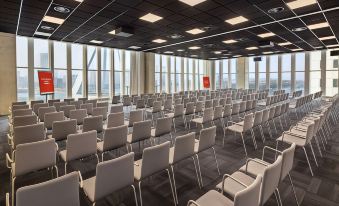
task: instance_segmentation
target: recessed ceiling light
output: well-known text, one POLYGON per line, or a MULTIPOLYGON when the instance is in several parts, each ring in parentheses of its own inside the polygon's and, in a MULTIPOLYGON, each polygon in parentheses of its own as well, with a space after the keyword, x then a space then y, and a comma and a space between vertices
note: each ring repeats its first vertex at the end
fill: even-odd
POLYGON ((167 36, 168 38, 177 39, 183 38, 185 36, 178 34, 172 34, 167 36))
POLYGON ((277 44, 280 46, 285 46, 293 44, 290 42, 285 42, 277 44))
POLYGON ((92 40, 89 42, 97 44, 102 44, 103 42, 104 41, 92 40))
POLYGON ((237 16, 239 17, 232 18, 224 21, 232 25, 234 25, 242 23, 248 21, 248 19, 242 16, 237 16))
POLYGON ((188 48, 191 50, 196 50, 202 48, 198 46, 193 46, 188 48))
POLYGON ((322 37, 318 39, 322 41, 327 40, 334 39, 337 37, 333 36, 325 36, 327 37, 322 37))
POLYGON ((185 50, 181 49, 176 50, 179 52, 183 52, 185 50))
POLYGON ((317 49, 321 49, 325 47, 322 46, 318 46, 313 48, 317 49))
POLYGON ((286 3, 289 8, 292 9, 296 9, 307 6, 314 4, 318 3, 317 2, 317 0, 296 0, 288 3, 286 3))
POLYGON ((171 51, 165 51, 164 54, 173 54, 173 52, 171 51))
POLYGON ((224 42, 222 43, 229 44, 236 43, 238 41, 231 39, 229 40, 222 41, 224 42))
POLYGON ((214 54, 221 54, 223 52, 219 51, 214 51, 214 54))
POLYGON ((295 28, 292 28, 292 31, 295 32, 300 32, 308 29, 306 28, 308 27, 299 27, 295 28))
POLYGON ((52 23, 57 24, 62 24, 64 21, 64 19, 59 18, 50 16, 46 16, 41 20, 43 21, 52 23))
POLYGON ((55 6, 54 9, 55 11, 61 13, 66 14, 70 12, 70 9, 67 8, 63 6, 55 6))
POLYGON ((140 49, 142 47, 135 46, 131 46, 127 48, 134 49, 140 49))
POLYGON ((159 43, 163 43, 168 41, 167 40, 161 39, 156 39, 151 42, 159 43))
POLYGON ((191 6, 194 6, 203 2, 207 0, 178 0, 180 1, 191 6))
POLYGON ((304 49, 298 48, 294 49, 292 49, 290 50, 294 52, 297 51, 302 51, 304 49))
POLYGON ((145 15, 139 18, 139 19, 153 23, 162 19, 164 17, 161 17, 157 15, 150 13, 149 13, 145 15))
POLYGON ((191 57, 198 57, 198 55, 191 55, 191 57))
POLYGON ((258 47, 247 47, 246 50, 254 50, 258 49, 258 47))
POLYGON ((54 30, 54 28, 50 26, 42 25, 40 28, 44 30, 46 30, 50 31, 54 30))
POLYGON ((267 51, 269 52, 263 52, 263 54, 272 54, 274 52, 271 51, 267 51))
POLYGON ((279 13, 283 11, 284 11, 284 7, 274 7, 276 8, 272 8, 268 10, 268 13, 273 14, 279 13))
POLYGON ((331 48, 335 47, 339 47, 339 44, 334 44, 336 45, 326 45, 326 47, 331 48))
POLYGON ((324 22, 320 23, 309 25, 307 27, 312 30, 318 29, 322 28, 329 27, 329 26, 328 22, 324 22))
POLYGON ((116 30, 113 30, 108 33, 114 35, 116 34, 116 30))
POLYGON ((51 36, 51 33, 41 32, 35 32, 35 35, 44 36, 48 37, 51 36))
POLYGON ((275 36, 275 34, 271 32, 269 32, 267 33, 259 34, 258 36, 262 38, 267 38, 268 37, 275 36))
POLYGON ((74 0, 78 2, 83 2, 83 0, 74 0))
POLYGON ((214 57, 212 58, 208 58, 211 60, 215 60, 219 59, 214 57))
POLYGON ((185 32, 195 35, 198 34, 205 32, 205 31, 198 28, 194 28, 196 29, 192 29, 185 32))

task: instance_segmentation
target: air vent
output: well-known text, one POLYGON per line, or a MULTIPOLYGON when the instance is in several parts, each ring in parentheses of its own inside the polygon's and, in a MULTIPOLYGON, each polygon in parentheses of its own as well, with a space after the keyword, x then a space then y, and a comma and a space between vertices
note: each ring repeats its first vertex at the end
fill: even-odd
POLYGON ((40 28, 44 30, 53 31, 54 29, 54 28, 50 26, 42 25, 40 28))
POLYGON ((70 9, 67 8, 63 6, 55 6, 54 9, 55 11, 61 13, 66 14, 70 12, 70 9))
POLYGON ((238 38, 240 39, 235 39, 236 41, 241 42, 249 41, 249 39, 247 38, 238 38))
POLYGON ((279 13, 284 11, 284 8, 282 7, 274 7, 276 8, 272 8, 268 10, 268 13, 273 14, 279 13))
POLYGON ((293 28, 292 31, 295 32, 300 32, 308 29, 306 28, 308 27, 300 27, 296 28, 293 28))

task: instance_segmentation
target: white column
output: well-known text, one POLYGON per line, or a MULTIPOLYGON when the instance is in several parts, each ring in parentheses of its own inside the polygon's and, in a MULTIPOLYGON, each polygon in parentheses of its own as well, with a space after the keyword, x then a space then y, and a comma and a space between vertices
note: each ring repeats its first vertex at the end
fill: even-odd
POLYGON ((28 38, 28 84, 29 96, 29 100, 34 100, 34 39, 32 38, 28 38))
POLYGON ((305 74, 304 79, 305 77, 304 86, 304 93, 305 95, 309 94, 310 90, 310 52, 305 52, 305 74))

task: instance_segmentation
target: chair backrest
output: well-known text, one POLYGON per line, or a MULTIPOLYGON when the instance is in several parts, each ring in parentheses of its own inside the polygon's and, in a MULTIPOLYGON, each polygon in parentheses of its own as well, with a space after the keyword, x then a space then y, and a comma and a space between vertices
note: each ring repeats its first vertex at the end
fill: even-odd
POLYGON ((63 121, 64 119, 64 113, 62 112, 54 112, 52 113, 46 113, 44 119, 44 125, 47 130, 51 130, 52 128, 53 122, 58 121, 63 121))
POLYGON ((16 195, 16 206, 47 206, 45 205, 54 206, 61 206, 59 205, 68 206, 80 206, 79 191, 79 172, 73 172, 63 176, 41 183, 33 185, 22 187, 17 190, 16 195))
POLYGON ((253 100, 248 100, 246 103, 246 111, 252 110, 252 108, 253 100))
POLYGON ((263 111, 258 111, 256 112, 255 112, 253 124, 253 127, 255 127, 262 123, 263 111))
POLYGON ((38 116, 41 122, 45 121, 44 120, 44 117, 46 113, 49 113, 56 112, 56 108, 53 106, 49 106, 51 107, 40 107, 38 111, 38 116))
POLYGON ((116 149, 125 145, 126 145, 127 141, 128 128, 127 125, 123 125, 121 126, 108 128, 104 130, 103 135, 103 150, 106 151, 116 149))
POLYGON ((36 103, 36 105, 35 103, 33 107, 33 111, 36 115, 40 114, 37 112, 39 112, 39 108, 44 107, 49 107, 49 104, 47 103, 36 103))
POLYGON ((312 141, 314 128, 314 123, 311 123, 313 124, 309 124, 307 127, 306 136, 306 143, 310 143, 311 139, 312 141))
POLYGON ((269 116, 269 120, 270 120, 274 117, 275 113, 275 107, 271 107, 270 109, 269 116))
POLYGON ((91 115, 93 111, 93 104, 91 103, 88 103, 80 105, 80 109, 86 109, 88 115, 91 115))
POLYGON ((252 103, 252 109, 256 109, 258 100, 253 100, 252 103))
POLYGON ((208 149, 215 145, 216 130, 216 126, 212 126, 214 127, 211 127, 203 129, 200 131, 199 142, 198 152, 200 152, 204 150, 208 149))
POLYGON ((219 119, 223 117, 223 113, 222 113, 224 109, 223 106, 216 106, 214 109, 214 113, 213 118, 214 120, 219 119))
POLYGON ((168 111, 172 110, 172 99, 167 99, 164 103, 164 110, 168 110, 168 111))
POLYGON ((21 116, 32 115, 33 113, 32 109, 20 109, 12 111, 12 115, 13 119, 15 117, 21 116))
POLYGON ((211 100, 206 100, 205 103, 205 109, 208 108, 212 108, 213 106, 213 101, 211 100))
POLYGON ((80 99, 83 103, 89 99, 86 97, 82 97, 77 99, 80 101, 80 99))
POLYGON ((11 106, 22 105, 27 105, 27 102, 25 101, 21 101, 19 102, 12 102, 11 106))
POLYGON ((136 103, 136 107, 137 109, 141 108, 145 108, 146 107, 145 102, 145 100, 143 99, 138 99, 136 103))
POLYGON ((108 115, 107 122, 107 128, 116 127, 124 125, 124 113, 122 112, 118 112, 120 113, 112 113, 108 115))
POLYGON ((68 135, 67 139, 66 148, 67 153, 66 154, 66 161, 69 161, 78 159, 92 155, 96 154, 97 150, 97 132, 94 130, 92 131, 68 135))
POLYGON ((242 113, 246 111, 246 107, 247 101, 244 101, 240 102, 240 108, 239 112, 242 113))
POLYGON ((70 102, 75 101, 75 99, 73 98, 67 98, 63 100, 65 101, 63 102, 66 102, 69 106, 70 102))
POLYGON ((275 117, 276 117, 280 116, 281 110, 281 105, 277 105, 275 108, 274 118, 275 117))
POLYGON ((44 103, 44 100, 32 100, 30 103, 31 109, 33 109, 35 104, 40 103, 44 103))
POLYGON ((185 159, 194 155, 195 136, 195 134, 196 133, 192 132, 185 135, 179 136, 175 138, 173 162, 171 163, 173 164, 181 160, 185 159))
POLYGON ((23 116, 18 116, 13 118, 13 128, 14 128, 18 126, 23 126, 36 124, 38 123, 37 118, 37 116, 35 115, 27 115, 23 116))
POLYGON ((131 97, 124 97, 123 100, 123 106, 131 106, 131 100, 132 102, 131 97))
POLYGON ((260 190, 261 190, 262 176, 258 174, 254 182, 253 183, 243 190, 242 190, 235 194, 234 201, 234 206, 243 206, 248 205, 255 206, 259 206, 260 190))
POLYGON ((243 131, 247 131, 248 129, 252 128, 253 124, 253 122, 254 116, 252 112, 251 114, 244 115, 246 116, 244 118, 243 131))
POLYGON ((62 106, 60 107, 60 111, 63 111, 65 116, 65 117, 69 118, 70 112, 72 110, 76 110, 76 107, 73 105, 65 105, 67 106, 62 106))
POLYGON ((59 140, 63 140, 68 138, 66 137, 70 134, 74 134, 77 133, 77 120, 65 120, 63 121, 57 121, 53 122, 52 131, 52 138, 53 138, 58 141, 59 140))
POLYGON ((132 152, 122 156, 108 161, 102 162, 97 165, 96 171, 94 199, 96 201, 102 198, 128 186, 133 185, 134 181, 134 153, 132 152))
POLYGON ((220 100, 219 98, 219 105, 224 106, 226 105, 226 99, 225 98, 221 98, 220 100))
POLYGON ((33 171, 42 169, 50 167, 56 165, 56 158, 57 146, 53 139, 45 140, 29 143, 21 144, 16 147, 15 158, 15 168, 13 176, 15 177, 23 175, 33 171))
POLYGON ((263 114, 262 118, 262 122, 265 122, 269 120, 270 109, 266 109, 262 110, 263 114))
POLYGON ((282 155, 282 165, 281 169, 280 182, 282 182, 292 169, 293 168, 293 164, 294 156, 296 145, 295 143, 292 143, 291 146, 283 151, 281 157, 282 155))
POLYGON ((112 100, 112 104, 118 104, 120 101, 120 96, 113 96, 112 100))
POLYGON ((158 118, 156 122, 155 135, 155 137, 158 137, 166 134, 170 134, 171 133, 172 123, 172 118, 170 117, 167 117, 163 118, 158 118))
POLYGON ((54 102, 53 105, 59 113, 60 109, 60 107, 65 106, 68 104, 65 102, 54 102))
POLYGON ((123 106, 121 105, 113 105, 115 106, 111 106, 110 111, 110 113, 118 113, 123 112, 123 106))
POLYGON ((218 106, 219 106, 219 99, 213 99, 213 106, 214 108, 218 106))
POLYGON ((207 123, 208 122, 213 121, 213 116, 214 112, 213 108, 205 108, 203 115, 203 123, 207 123))
POLYGON ((93 99, 94 100, 89 100, 85 101, 85 104, 87 104, 91 103, 93 106, 93 108, 96 108, 97 106, 97 100, 93 99))
POLYGON ((35 142, 43 140, 46 138, 44 126, 43 122, 38 124, 22 126, 19 126, 14 128, 14 133, 13 140, 14 144, 13 146, 15 149, 17 145, 27 143, 35 142))
POLYGON ((194 102, 189 102, 188 104, 187 102, 185 113, 186 115, 193 114, 194 114, 194 102))
POLYGON ((93 130, 95 130, 99 133, 102 132, 103 128, 103 116, 99 115, 101 116, 88 117, 84 118, 83 127, 82 131, 85 132, 93 130))
POLYGON ((153 101, 153 106, 152 113, 160 112, 161 111, 162 103, 161 101, 155 101, 154 103, 153 101))
POLYGON ((137 122, 143 121, 143 110, 136 110, 134 111, 130 111, 129 117, 129 121, 128 125, 129 127, 133 126, 134 123, 137 122))
POLYGON ((132 142, 140 141, 145 139, 149 139, 151 136, 151 130, 152 122, 151 120, 147 120, 147 121, 134 122, 133 126, 132 137, 132 142))
POLYGON ((23 109, 29 109, 29 105, 25 104, 23 105, 13 105, 11 109, 12 112, 16 110, 23 109))
POLYGON ((79 100, 77 101, 71 101, 69 105, 73 105, 77 108, 75 109, 80 109, 80 107, 83 103, 83 101, 79 100))
POLYGON ((200 112, 202 112, 204 104, 204 102, 202 101, 198 101, 196 104, 195 113, 200 112))
POLYGON ((239 114, 240 110, 240 103, 236 103, 232 105, 232 115, 234 115, 239 114))
POLYGON ((224 107, 223 113, 223 117, 227 117, 231 116, 232 112, 232 105, 230 104, 226 104, 224 107))
POLYGON ((226 104, 232 104, 232 99, 233 98, 230 97, 226 98, 226 104))
POLYGON ((77 121, 77 125, 82 125, 84 120, 85 117, 86 119, 87 115, 87 110, 85 109, 79 109, 77 110, 71 110, 70 113, 69 117, 70 119, 75 120, 77 121))
POLYGON ((265 169, 263 174, 263 178, 260 199, 260 205, 264 205, 264 204, 270 197, 278 186, 280 179, 281 170, 282 162, 282 158, 280 154, 273 164, 268 165, 265 169))
POLYGON ((105 107, 95 107, 97 108, 93 108, 92 116, 100 116, 100 114, 103 118, 103 120, 106 120, 107 118, 107 108, 105 107))
POLYGON ((107 111, 109 106, 109 102, 107 101, 104 102, 99 102, 97 103, 97 107, 105 107, 106 108, 106 112, 109 112, 107 111))
POLYGON ((143 150, 142 160, 141 169, 141 179, 149 176, 157 172, 167 169, 169 165, 169 158, 170 142, 166 142, 155 146, 149 147, 143 150))

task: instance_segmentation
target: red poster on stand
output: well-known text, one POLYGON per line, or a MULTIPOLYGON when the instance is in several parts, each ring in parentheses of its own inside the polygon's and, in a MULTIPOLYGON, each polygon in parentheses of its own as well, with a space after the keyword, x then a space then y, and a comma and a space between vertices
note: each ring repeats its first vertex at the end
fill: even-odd
POLYGON ((210 88, 210 80, 208 76, 204 76, 206 77, 203 77, 203 84, 204 88, 210 88))
POLYGON ((40 90, 40 95, 53 94, 54 92, 54 85, 53 76, 52 72, 48 71, 38 71, 39 84, 40 90))

